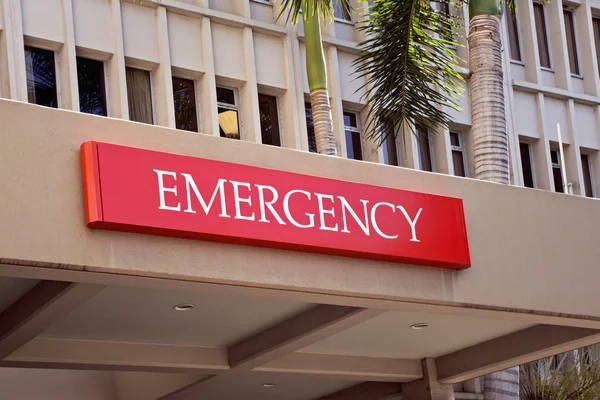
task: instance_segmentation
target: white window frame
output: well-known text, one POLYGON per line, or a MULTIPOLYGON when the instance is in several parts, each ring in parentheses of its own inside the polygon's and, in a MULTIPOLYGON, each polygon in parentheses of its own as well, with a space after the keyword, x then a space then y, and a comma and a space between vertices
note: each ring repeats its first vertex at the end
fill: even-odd
MULTIPOLYGON (((463 136, 461 132, 457 131, 449 131, 450 145, 451 152, 455 151, 459 151, 461 154, 461 156, 463 167, 465 173, 465 177, 469 177, 466 161, 465 154, 465 150, 463 140, 463 136), (459 144, 458 146, 452 145, 451 135, 456 134, 458 138, 459 144)), ((457 176, 455 170, 454 172, 454 176, 457 176)))
POLYGON ((334 21, 351 25, 354 25, 354 17, 352 12, 350 12, 350 20, 347 20, 340 17, 335 16, 335 10, 333 2, 337 0, 331 0, 332 2, 332 7, 334 10, 334 21))
MULTIPOLYGON (((345 114, 352 114, 355 116, 356 122, 357 127, 347 126, 344 121, 344 136, 345 140, 346 131, 354 132, 359 134, 360 141, 361 155, 361 161, 364 161, 365 157, 363 142, 362 132, 362 128, 360 119, 360 115, 358 112, 347 110, 343 110, 342 117, 344 113, 345 114)), ((346 154, 346 158, 348 158, 348 154, 346 154)), ((347 142, 346 145, 347 148, 347 142)))
POLYGON ((435 159, 432 144, 430 138, 431 140, 431 136, 429 130, 430 129, 425 129, 425 132, 427 136, 428 147, 432 171, 427 171, 423 170, 423 166, 421 154, 421 149, 419 141, 419 137, 417 137, 417 151, 419 163, 419 170, 425 172, 436 172, 435 159))
MULTIPOLYGON (((25 51, 25 46, 34 49, 39 49, 53 52, 55 73, 55 81, 57 100, 57 109, 62 109, 62 91, 61 86, 60 71, 59 52, 51 48, 43 46, 38 46, 30 45, 26 39, 23 47, 23 51, 25 51)), ((26 85, 28 78, 26 70, 25 73, 26 85)))
MULTIPOLYGON (((532 149, 533 143, 531 143, 527 141, 519 140, 519 147, 522 143, 523 144, 527 145, 527 148, 529 157, 530 167, 532 175, 533 188, 537 188, 536 177, 536 166, 533 157, 532 149)), ((520 146, 519 148, 519 158, 521 170, 522 171, 523 166, 522 162, 523 163, 522 159, 520 155, 520 146)), ((523 183, 522 181, 524 188, 524 178, 525 177, 521 176, 523 183)))
MULTIPOLYGON (((150 92, 151 97, 152 115, 152 125, 157 125, 156 104, 155 90, 154 71, 146 69, 140 68, 126 64, 125 67, 130 67, 128 68, 136 69, 148 72, 149 76, 150 92)), ((128 97, 127 102, 128 107, 130 99, 128 97)), ((127 79, 124 84, 127 86, 127 79)), ((106 79, 105 82, 109 82, 106 79)), ((107 106, 108 109, 108 103, 107 106)), ((128 117, 131 118, 131 116, 128 117)))
MULTIPOLYGON (((519 55, 522 60, 513 60, 510 56, 510 40, 507 40, 509 49, 509 62, 515 64, 524 66, 525 64, 523 60, 523 45, 521 35, 519 18, 518 13, 518 9, 515 3, 515 8, 512 12, 515 18, 515 25, 517 36, 517 40, 519 48, 519 55)), ((507 35, 508 37, 508 14, 504 12, 507 35)))
MULTIPOLYGON (((570 71, 570 65, 569 67, 570 76, 573 77, 583 79, 582 71, 581 59, 579 55, 578 36, 577 34, 575 14, 575 8, 566 5, 563 9, 563 14, 565 10, 570 13, 571 13, 573 29, 574 50, 577 64, 579 71, 578 75, 570 71)), ((568 46, 567 48, 567 57, 568 55, 568 46)), ((570 33, 564 32, 568 35, 570 33)), ((570 64, 570 58, 568 63, 570 64)), ((564 26, 564 20, 563 23, 564 26)))
MULTIPOLYGON (((549 61, 550 67, 544 67, 540 65, 540 69, 545 71, 554 72, 553 68, 553 64, 552 49, 548 28, 548 22, 546 6, 538 1, 534 1, 534 4, 538 4, 542 7, 544 23, 545 31, 545 37, 548 50, 549 61)), ((534 25, 534 31, 537 33, 537 29, 534 25)), ((535 25, 535 15, 534 17, 534 23, 535 25)), ((538 39, 536 36, 536 40, 538 39)))
POLYGON ((271 0, 249 0, 252 2, 268 5, 273 6, 273 1, 271 0))
POLYGON ((215 95, 217 89, 220 88, 230 90, 232 90, 234 94, 234 104, 233 105, 229 103, 224 103, 217 101, 217 108, 224 108, 230 110, 236 111, 238 118, 238 127, 240 139, 241 141, 243 138, 243 133, 241 116, 240 107, 239 94, 237 88, 223 85, 216 85, 215 90, 215 95))
MULTIPOLYGON (((591 197, 589 198, 594 198, 596 197, 596 193, 593 176, 593 171, 591 167, 591 159, 592 155, 589 153, 585 152, 581 152, 581 155, 585 155, 587 159, 588 168, 590 179, 591 197)), ((586 196, 585 191, 585 186, 583 187, 584 191, 583 195, 586 196)))
MULTIPOLYGON (((382 149, 381 156, 381 160, 382 164, 386 165, 395 166, 401 166, 400 149, 398 145, 397 129, 394 125, 392 132, 393 138, 395 145, 396 158, 398 163, 398 165, 389 164, 389 159, 386 163, 386 159, 388 151, 388 139, 386 138, 380 147, 382 149)), ((387 133, 384 126, 380 126, 380 131, 384 135, 387 133)))
MULTIPOLYGON (((554 182, 554 168, 558 167, 560 171, 561 181, 563 178, 563 173, 562 169, 563 167, 561 164, 560 149, 550 147, 550 156, 551 166, 553 174, 552 176, 554 185, 554 190, 556 186, 556 182, 554 182), (556 152, 557 154, 557 161, 556 163, 552 161, 552 152, 556 152)), ((562 181, 563 186, 563 190, 560 192, 556 192, 559 193, 564 193, 564 186, 568 184, 569 183, 562 181)))

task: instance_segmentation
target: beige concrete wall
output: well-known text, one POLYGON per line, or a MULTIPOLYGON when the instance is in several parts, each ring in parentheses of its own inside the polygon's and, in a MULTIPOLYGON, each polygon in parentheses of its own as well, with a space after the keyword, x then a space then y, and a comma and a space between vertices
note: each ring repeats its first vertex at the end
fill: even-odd
MULTIPOLYGON (((281 105, 279 118, 282 125, 301 127, 282 130, 284 146, 307 150, 303 113, 303 103, 307 94, 302 26, 297 30, 278 18, 277 6, 251 0, 146 0, 142 2, 113 0, 5 0, 0 23, 0 83, 0 96, 25 101, 27 97, 22 43, 55 50, 59 58, 61 108, 78 110, 74 54, 104 60, 107 65, 109 115, 128 119, 124 65, 150 70, 153 76, 157 125, 174 126, 171 100, 167 87, 170 74, 197 80, 200 128, 201 132, 214 133, 217 122, 213 94, 215 81, 239 89, 243 140, 256 141, 256 85, 278 97, 281 105)), ((592 15, 600 15, 599 0, 564 1, 574 8, 577 44, 581 76, 571 76, 569 72, 561 2, 553 0, 546 7, 547 24, 555 28, 549 35, 553 70, 541 70, 530 2, 519 3, 517 13, 523 62, 511 62, 506 39, 504 49, 508 128, 511 141, 512 184, 522 185, 518 145, 519 137, 527 137, 541 151, 533 153, 534 171, 546 171, 549 167, 548 142, 556 139, 555 123, 560 121, 566 142, 572 142, 567 151, 569 174, 577 195, 582 193, 580 148, 591 157, 593 181, 600 181, 600 105, 600 83, 591 19, 592 15)), ((330 74, 330 95, 339 147, 344 149, 341 116, 344 109, 361 112, 366 102, 356 90, 363 84, 353 76, 351 63, 356 56, 358 43, 364 35, 351 23, 337 21, 324 24, 324 38, 330 74)), ((470 108, 467 92, 459 101, 462 111, 448 110, 466 143, 470 142, 470 108)), ((437 173, 453 173, 446 139, 433 150, 437 173)), ((545 189, 553 187, 552 177, 544 173, 535 186, 545 189)), ((383 152, 374 152, 368 161, 383 162, 383 152)), ((462 59, 468 59, 467 47, 459 47, 455 50, 462 59)), ((360 21, 362 10, 358 7, 352 21, 360 21)), ((471 146, 466 146, 466 157, 469 164, 471 146)), ((415 166, 408 160, 402 160, 403 166, 415 166)), ((461 45, 466 45, 464 31, 460 39, 461 45)), ((366 149, 373 148, 372 143, 362 143, 366 149)), ((399 154, 413 151, 400 148, 399 154)))
MULTIPOLYGON (((600 257, 597 234, 600 223, 600 200, 533 190, 332 157, 238 141, 34 106, 12 101, 0 101, 0 184, 5 190, 0 191, 0 258, 9 263, 112 273, 120 273, 267 288, 281 288, 293 291, 337 295, 349 304, 363 305, 368 299, 417 302, 494 309, 516 309, 530 313, 577 315, 600 319, 600 304, 596 301, 600 272, 596 262, 600 257), (84 225, 79 154, 79 145, 88 139, 301 173, 463 198, 473 265, 469 270, 454 272, 437 269, 195 241, 91 230, 84 225)), ((37 277, 48 277, 42 272, 36 272, 37 277)))
POLYGON ((0 373, 0 397, 5 400, 117 400, 114 394, 112 372, 33 369, 1 368, 0 373))

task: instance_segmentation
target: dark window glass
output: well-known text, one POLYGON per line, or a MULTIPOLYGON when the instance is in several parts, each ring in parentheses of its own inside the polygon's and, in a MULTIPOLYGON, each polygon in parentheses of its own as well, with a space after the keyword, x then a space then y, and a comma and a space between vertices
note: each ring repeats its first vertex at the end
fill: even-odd
MULTIPOLYGON (((438 2, 434 3, 436 9, 447 16, 451 18, 450 5, 448 4, 450 3, 437 1, 438 2)), ((444 29, 448 29, 448 34, 443 34, 443 38, 447 40, 452 40, 452 26, 449 24, 444 24, 444 29)))
POLYGON ((352 21, 350 10, 346 7, 343 6, 341 1, 339 0, 333 0, 334 14, 335 18, 336 18, 347 21, 352 21))
POLYGON ((592 22, 594 34, 594 43, 595 45, 597 62, 599 70, 599 75, 600 73, 600 19, 598 18, 592 18, 592 22))
POLYGON ((358 127, 356 114, 351 112, 344 112, 343 115, 344 119, 345 133, 346 143, 347 157, 351 159, 362 160, 362 152, 361 137, 360 132, 356 130, 358 127))
POLYGON ((176 122, 176 128, 179 129, 196 132, 198 131, 197 116, 194 81, 181 78, 173 77, 172 80, 173 84, 174 106, 176 122))
POLYGON ((225 88, 217 87, 217 101, 220 103, 235 105, 235 95, 234 90, 225 88))
POLYGON ((349 159, 362 160, 362 155, 361 140, 360 133, 358 132, 346 130, 345 133, 346 138, 346 142, 347 156, 349 159))
POLYGON ((143 123, 152 124, 153 122, 152 97, 151 92, 150 72, 133 68, 126 67, 126 76, 128 103, 129 115, 130 120, 143 123))
POLYGON ((385 164, 398 166, 399 164, 397 147, 396 142, 396 138, 395 131, 393 125, 388 123, 384 128, 385 139, 383 143, 384 147, 383 155, 385 164))
POLYGON ((557 192, 563 193, 564 192, 561 166, 559 160, 559 150, 551 150, 551 155, 553 175, 555 190, 557 192))
POLYGON ((524 185, 526 187, 533 188, 534 186, 533 173, 532 166, 530 149, 530 145, 526 143, 520 143, 520 152, 524 185))
POLYGON ((429 139, 429 135, 427 130, 423 128, 417 128, 417 132, 419 148, 419 152, 420 166, 422 171, 427 171, 432 172, 433 168, 430 148, 429 139))
POLYGON ((458 133, 454 132, 450 132, 450 141, 452 146, 455 146, 460 147, 460 138, 458 133))
POLYGON ((581 154, 581 160, 583 176, 584 181, 585 195, 588 197, 593 197, 593 188, 591 176, 589 155, 585 154, 581 154))
POLYGON ((278 119, 277 101, 276 97, 259 94, 258 98, 259 102, 260 119, 262 142, 264 144, 279 146, 281 145, 280 140, 280 135, 278 119))
POLYGON ((508 34, 510 50, 510 57, 512 60, 521 61, 521 52, 520 47, 518 27, 516 15, 511 9, 510 7, 505 7, 506 12, 506 16, 508 28, 508 34))
POLYGON ((105 116, 107 115, 106 98, 105 88, 104 69, 103 62, 89 59, 81 57, 77 57, 77 67, 80 107, 81 112, 105 116))
POLYGON ((571 74, 579 75, 580 73, 579 69, 578 56, 576 44, 576 38, 575 27, 574 23, 573 12, 569 10, 563 10, 565 28, 568 53, 569 54, 570 70, 571 74))
POLYGON ((452 151, 452 155, 454 170, 454 175, 457 176, 465 177, 466 176, 465 171, 463 155, 463 152, 458 150, 454 150, 452 151))
POLYGON ((550 68, 550 57, 547 34, 544 5, 538 3, 534 3, 534 13, 536 33, 537 37, 538 47, 540 62, 541 66, 546 68, 550 68))
POLYGON ((234 90, 225 88, 217 87, 218 117, 220 129, 220 136, 233 139, 240 139, 239 119, 234 90))
POLYGON ((56 83, 55 66, 54 52, 37 48, 25 47, 25 62, 27 79, 28 101, 30 103, 56 108, 58 107, 56 83))
POLYGON ((357 127, 357 125, 356 114, 347 112, 345 112, 343 113, 344 119, 344 125, 348 127, 357 127))
POLYGON ((310 103, 305 103, 305 114, 307 130, 309 152, 317 153, 316 139, 315 137, 313 121, 312 114, 312 109, 310 103))
POLYGON ((551 150, 551 162, 554 164, 558 164, 560 163, 559 158, 559 151, 557 150, 551 150))

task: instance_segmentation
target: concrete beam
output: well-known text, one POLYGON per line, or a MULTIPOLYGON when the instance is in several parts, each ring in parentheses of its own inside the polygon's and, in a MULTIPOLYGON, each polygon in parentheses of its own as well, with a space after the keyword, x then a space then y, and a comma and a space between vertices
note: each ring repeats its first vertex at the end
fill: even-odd
MULTIPOLYGON (((218 375, 228 371, 227 349, 221 348, 175 345, 46 338, 34 338, 0 362, 0 367, 15 367, 126 371, 218 375)), ((266 372, 290 373, 364 381, 379 381, 396 382, 416 380, 422 377, 421 363, 416 360, 350 356, 327 355, 303 353, 294 353, 268 363, 253 371, 266 372)))
POLYGON ((262 365, 347 329, 383 313, 385 311, 351 307, 324 305, 318 305, 283 322, 258 333, 229 347, 229 361, 231 368, 248 370, 262 365))
POLYGON ((437 371, 436 362, 433 358, 427 358, 422 360, 423 378, 406 384, 402 384, 402 390, 403 398, 409 400, 453 400, 455 399, 452 385, 440 382, 437 371))
POLYGON ((68 314, 103 289, 103 285, 82 284, 53 281, 41 281, 22 297, 0 314, 0 361, 36 337, 58 320, 68 314))
POLYGON ((297 373, 332 377, 338 379, 349 379, 363 381, 405 382, 419 379, 423 376, 421 362, 416 360, 354 356, 331 355, 326 354, 293 353, 254 369, 255 371, 297 373))
POLYGON ((556 354, 594 344, 600 343, 600 330, 550 325, 538 325, 481 343, 440 357, 436 359, 438 378, 445 383, 456 383, 556 354))
POLYGON ((57 339, 48 338, 35 338, 16 351, 4 360, 0 361, 0 367, 62 368, 67 369, 102 370, 178 373, 191 373, 210 374, 229 369, 226 349, 205 347, 156 344, 132 343, 85 340, 57 339))
POLYGON ((345 389, 320 398, 319 400, 380 400, 399 393, 401 392, 401 384, 393 382, 364 382, 364 383, 345 389))
POLYGON ((170 400, 183 399, 191 397, 202 397, 202 393, 218 386, 228 384, 230 379, 235 379, 235 374, 251 370, 342 331, 382 314, 384 310, 367 309, 354 307, 323 305, 318 305, 310 309, 262 331, 229 347, 228 352, 229 363, 233 377, 229 377, 225 374, 214 376, 186 386, 162 397, 161 400, 170 400))

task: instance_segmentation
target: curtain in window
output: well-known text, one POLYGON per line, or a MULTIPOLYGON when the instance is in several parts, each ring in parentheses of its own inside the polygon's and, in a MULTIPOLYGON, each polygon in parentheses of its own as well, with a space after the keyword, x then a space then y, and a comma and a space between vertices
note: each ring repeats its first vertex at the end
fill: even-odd
POLYGON ((126 73, 128 104, 130 120, 143 123, 153 124, 152 99, 151 94, 150 73, 147 71, 126 67, 126 73))

